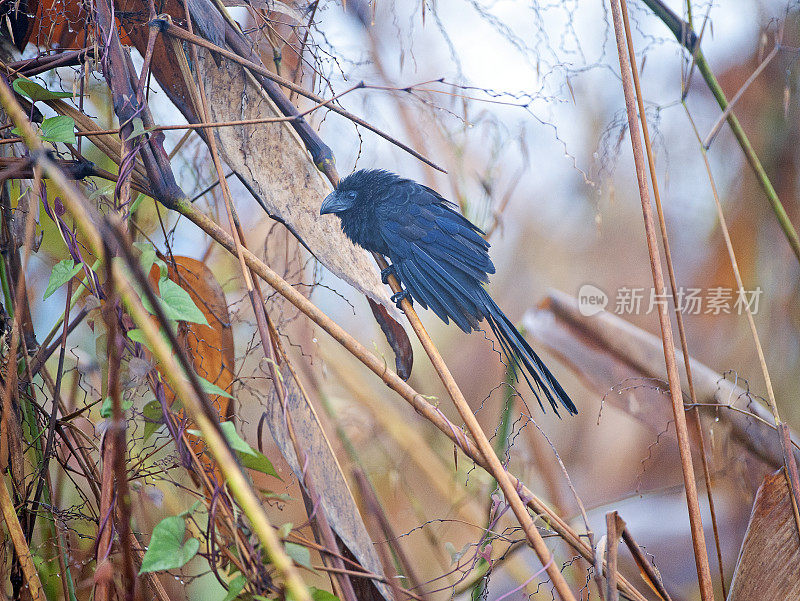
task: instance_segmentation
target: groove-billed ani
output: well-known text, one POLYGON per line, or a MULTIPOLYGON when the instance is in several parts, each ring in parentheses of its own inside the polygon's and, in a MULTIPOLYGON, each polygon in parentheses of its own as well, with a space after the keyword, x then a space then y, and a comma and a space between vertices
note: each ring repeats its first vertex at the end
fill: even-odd
POLYGON ((578 413, 575 405, 552 374, 482 286, 496 270, 488 254, 489 243, 482 237, 483 232, 455 210, 456 206, 430 188, 383 170, 360 170, 342 179, 335 191, 325 198, 320 210, 320 214, 335 214, 340 218, 343 231, 355 243, 370 251, 379 253, 389 258, 392 264, 381 276, 385 284, 389 273, 393 273, 406 288, 391 299, 398 302, 405 296, 409 296, 426 308, 430 307, 446 324, 451 319, 466 333, 476 330, 484 317, 497 338, 507 359, 516 363, 544 410, 537 388, 543 393, 558 415, 558 402, 571 414, 578 413))

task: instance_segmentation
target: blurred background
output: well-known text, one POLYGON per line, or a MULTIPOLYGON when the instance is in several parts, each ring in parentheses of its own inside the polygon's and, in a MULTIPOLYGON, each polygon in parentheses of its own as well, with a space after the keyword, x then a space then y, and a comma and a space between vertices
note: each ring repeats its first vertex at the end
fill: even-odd
MULTIPOLYGON (((551 288, 576 297, 582 286, 592 285, 607 296, 607 310, 652 334, 660 334, 652 302, 652 282, 609 8, 602 2, 412 1, 362 3, 349 1, 270 7, 289 22, 312 20, 300 80, 325 97, 363 81, 372 86, 344 95, 339 104, 443 165, 448 174, 437 172, 382 139, 332 113, 317 111, 309 119, 333 149, 341 175, 359 168, 386 168, 434 187, 488 233, 497 272, 488 289, 513 322, 525 327, 551 288), (641 295, 638 308, 625 303, 632 290, 641 295)), ((579 416, 561 419, 540 411, 529 392, 509 396, 503 364, 488 338, 446 326, 427 311, 423 320, 487 433, 496 433, 506 408, 511 430, 505 443, 511 470, 580 529, 577 493, 598 538, 605 530, 605 511, 618 510, 677 600, 699 598, 678 454, 668 398, 656 381, 609 369, 591 385, 563 358, 570 352, 530 339, 578 405, 579 416), (643 420, 604 398, 625 393, 626 401, 665 418, 643 420)), ((373 483, 397 536, 433 598, 500 597, 550 599, 549 583, 517 588, 541 567, 507 517, 496 527, 495 557, 507 555, 480 589, 467 569, 488 519, 494 482, 455 453, 446 440, 329 338, 272 295, 268 304, 308 383, 345 473, 358 461, 373 483)), ((767 394, 752 337, 736 299, 735 280, 723 241, 709 179, 690 117, 704 139, 722 113, 691 60, 666 27, 642 2, 630 1, 629 10, 678 286, 701 297, 700 310, 684 312, 690 355, 758 397, 767 394)), ((703 31, 702 48, 728 99, 738 91, 782 37, 782 48, 746 90, 734 109, 794 223, 798 223, 798 7, 793 2, 733 0, 723 3, 691 2, 695 31, 703 31)), ((800 267, 730 129, 725 124, 709 148, 710 164, 745 285, 759 301, 752 306, 782 418, 794 425, 800 418, 796 397, 800 380, 798 288, 800 267)), ((231 181, 252 248, 365 345, 394 360, 364 298, 315 263, 280 226, 268 220, 241 185, 231 181)), ((253 320, 234 258, 214 249, 192 225, 167 216, 173 252, 204 259, 224 286, 236 328, 238 429, 253 442, 270 383, 258 357, 253 320)), ((705 429, 725 579, 730 581, 757 488, 773 467, 749 455, 712 421, 705 429)), ((194 136, 172 162, 184 190, 193 195, 216 179, 205 146, 194 136)), ((436 398, 439 408, 458 424, 458 417, 422 350, 416 347, 412 387, 436 398)), ((70 358, 84 376, 88 399, 99 389, 93 332, 76 331, 70 358)), ((59 249, 46 232, 44 250, 33 258, 30 296, 40 300, 59 249)), ((590 573, 561 543, 551 544, 573 586, 587 598, 590 573)), ((63 291, 33 305, 35 322, 47 330, 64 302, 63 291)), ((217 599, 222 588, 207 573, 181 591, 191 599, 217 599)), ((698 458, 696 466, 715 586, 722 591, 698 458)), ((151 103, 159 123, 181 123, 184 118, 155 89, 151 103)), ((302 503, 288 502, 269 508, 276 522, 303 522, 302 503)), ((165 241, 154 212, 143 206, 141 220, 158 245, 165 241)), ((276 449, 264 448, 286 478, 284 494, 299 496, 276 449)), ((113 123, 98 78, 94 101, 100 119, 113 123)), ((157 506, 179 492, 152 484, 150 498, 157 506)), ((217 189, 200 200, 204 207, 220 206, 217 189)), ((233 10, 246 28, 256 26, 243 7, 233 10)), ((665 4, 685 18, 686 4, 672 0, 665 4)), ((70 70, 61 70, 60 84, 70 87, 70 70)), ((168 150, 183 133, 168 132, 168 150)), ((624 563, 633 580, 637 570, 624 563)))

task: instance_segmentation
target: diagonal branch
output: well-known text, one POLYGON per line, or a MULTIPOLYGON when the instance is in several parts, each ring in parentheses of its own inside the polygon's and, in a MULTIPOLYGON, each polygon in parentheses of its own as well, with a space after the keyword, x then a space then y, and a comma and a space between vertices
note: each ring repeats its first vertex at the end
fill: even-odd
POLYGON ((800 262, 800 238, 765 170, 735 114, 728 110, 729 103, 709 64, 699 47, 698 40, 690 25, 678 17, 659 0, 644 0, 645 4, 664 22, 681 44, 692 54, 698 69, 723 112, 727 111, 727 121, 758 181, 796 257, 800 262))

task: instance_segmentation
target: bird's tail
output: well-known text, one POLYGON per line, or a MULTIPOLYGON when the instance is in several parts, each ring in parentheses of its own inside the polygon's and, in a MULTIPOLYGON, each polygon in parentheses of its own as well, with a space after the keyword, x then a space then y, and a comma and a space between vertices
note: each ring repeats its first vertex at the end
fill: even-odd
POLYGON ((486 309, 486 317, 490 327, 500 344, 507 360, 516 364, 538 401, 542 410, 545 410, 539 395, 543 393, 557 415, 559 402, 571 415, 577 414, 577 408, 558 381, 512 323, 488 294, 484 292, 484 305, 486 309))

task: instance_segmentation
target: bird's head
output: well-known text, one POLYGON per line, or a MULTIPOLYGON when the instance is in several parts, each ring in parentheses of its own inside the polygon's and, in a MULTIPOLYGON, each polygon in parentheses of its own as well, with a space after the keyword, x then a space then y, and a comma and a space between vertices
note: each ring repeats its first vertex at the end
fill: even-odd
POLYGON ((339 214, 353 207, 358 201, 359 194, 357 190, 342 190, 339 187, 325 198, 320 208, 320 215, 331 214, 339 214))
POLYGON ((397 175, 381 170, 359 170, 340 180, 336 189, 325 198, 320 208, 320 214, 339 214, 349 210, 369 200, 374 200, 380 196, 394 184, 401 180, 397 175))

